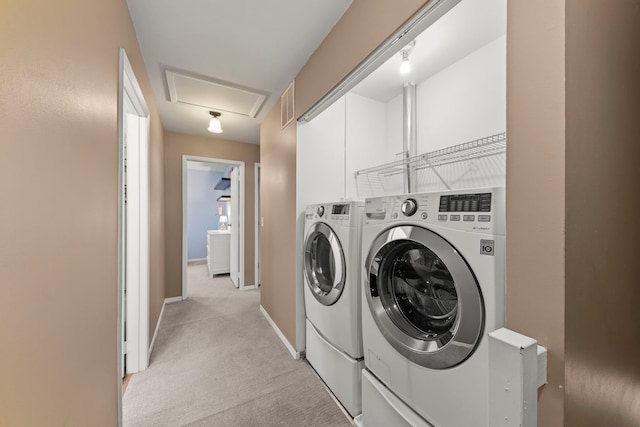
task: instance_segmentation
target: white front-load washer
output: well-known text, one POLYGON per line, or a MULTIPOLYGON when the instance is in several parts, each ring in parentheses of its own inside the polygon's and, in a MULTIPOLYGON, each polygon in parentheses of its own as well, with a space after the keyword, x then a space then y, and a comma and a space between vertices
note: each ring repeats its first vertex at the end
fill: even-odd
POLYGON ((342 404, 353 417, 361 413, 361 371, 364 366, 361 327, 360 259, 362 214, 364 203, 352 201, 309 205, 305 211, 304 265, 306 324, 306 358, 342 404))
MULTIPOLYGON (((386 419, 412 419, 417 413, 427 425, 442 427, 488 427, 489 397, 489 367, 487 334, 504 325, 505 225, 505 195, 503 187, 371 198, 365 201, 362 250, 363 272, 363 338, 366 369, 370 374, 363 379, 363 422, 366 427, 384 426, 380 411, 402 411, 402 405, 393 404, 390 400, 396 397, 408 407, 406 414, 386 414, 386 419)), ((416 421, 406 425, 419 425, 416 421)))

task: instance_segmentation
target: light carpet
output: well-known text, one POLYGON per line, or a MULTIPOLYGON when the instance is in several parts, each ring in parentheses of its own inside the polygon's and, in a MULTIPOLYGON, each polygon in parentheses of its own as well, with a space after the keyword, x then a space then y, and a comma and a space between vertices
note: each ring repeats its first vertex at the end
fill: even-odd
POLYGON ((209 277, 206 264, 188 266, 188 300, 166 305, 149 368, 145 371, 132 376, 123 399, 124 427, 153 426, 348 426, 352 425, 328 393, 321 382, 306 362, 293 359, 259 310, 259 290, 240 291, 234 287, 228 276, 209 277))

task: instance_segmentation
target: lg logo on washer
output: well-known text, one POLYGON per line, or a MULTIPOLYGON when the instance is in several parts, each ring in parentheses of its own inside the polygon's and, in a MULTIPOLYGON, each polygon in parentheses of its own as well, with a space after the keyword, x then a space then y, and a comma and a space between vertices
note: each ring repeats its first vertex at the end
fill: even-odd
POLYGON ((480 254, 485 255, 494 256, 494 240, 489 240, 481 239, 480 242, 480 254))

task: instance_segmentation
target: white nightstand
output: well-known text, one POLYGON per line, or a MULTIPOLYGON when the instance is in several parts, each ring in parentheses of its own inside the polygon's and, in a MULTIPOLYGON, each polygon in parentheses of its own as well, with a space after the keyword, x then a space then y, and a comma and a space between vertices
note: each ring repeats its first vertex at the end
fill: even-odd
POLYGON ((230 231, 226 230, 209 230, 207 233, 207 262, 210 275, 225 274, 230 272, 230 231))

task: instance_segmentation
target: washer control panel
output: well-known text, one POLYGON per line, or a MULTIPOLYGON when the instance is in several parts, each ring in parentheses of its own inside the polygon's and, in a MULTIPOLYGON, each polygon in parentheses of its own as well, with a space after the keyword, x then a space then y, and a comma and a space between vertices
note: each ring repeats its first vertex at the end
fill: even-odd
POLYGON ((468 231, 483 232, 487 231, 504 233, 504 188, 485 188, 478 191, 448 191, 391 196, 385 196, 366 199, 364 225, 371 224, 378 222, 401 221, 422 222, 468 231))

